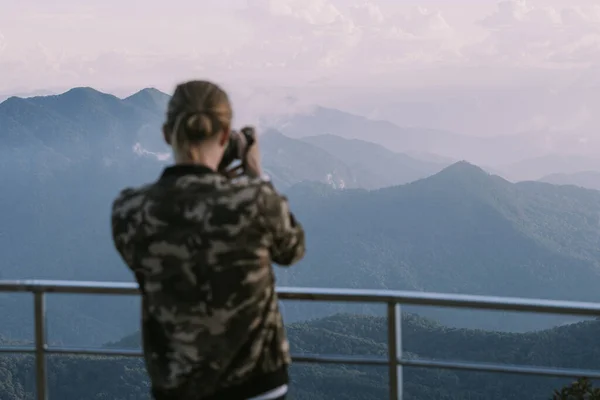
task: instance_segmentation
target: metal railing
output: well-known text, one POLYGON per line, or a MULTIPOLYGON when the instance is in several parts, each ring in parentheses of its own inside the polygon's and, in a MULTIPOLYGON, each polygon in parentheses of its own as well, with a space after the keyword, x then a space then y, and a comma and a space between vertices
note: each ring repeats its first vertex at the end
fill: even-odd
MULTIPOLYGON (((600 379, 600 370, 567 369, 451 361, 441 361, 421 359, 405 359, 402 354, 401 305, 429 306, 554 314, 564 314, 589 317, 600 317, 600 303, 575 302, 483 296, 397 291, 298 288, 278 288, 279 299, 284 300, 364 303, 378 303, 387 305, 388 345, 388 358, 317 355, 293 355, 294 362, 305 363, 348 364, 378 366, 387 366, 389 371, 390 400, 401 400, 403 396, 403 384, 402 367, 412 367, 520 374, 553 377, 562 377, 600 379)), ((132 357, 142 357, 141 350, 127 350, 57 347, 48 345, 46 335, 46 320, 45 295, 49 293, 70 294, 139 295, 137 284, 130 283, 25 280, 21 281, 0 281, 0 292, 25 292, 32 293, 34 297, 34 321, 35 339, 34 346, 10 346, 0 347, 0 353, 31 353, 35 354, 37 400, 47 400, 47 375, 46 356, 51 354, 132 357)))

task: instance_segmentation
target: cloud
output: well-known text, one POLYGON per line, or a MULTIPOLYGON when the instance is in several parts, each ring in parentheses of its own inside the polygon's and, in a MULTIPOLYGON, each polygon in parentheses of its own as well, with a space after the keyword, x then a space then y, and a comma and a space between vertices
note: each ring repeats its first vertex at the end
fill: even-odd
POLYGON ((260 68, 284 68, 289 69, 316 68, 322 72, 330 70, 379 71, 383 69, 393 69, 393 64, 410 63, 415 66, 457 57, 454 31, 440 10, 418 7, 400 12, 388 12, 381 9, 379 1, 339 2, 335 4, 329 0, 250 0, 246 10, 242 11, 242 20, 251 21, 253 35, 245 48, 245 59, 261 60, 260 68))
POLYGON ((266 127, 271 127, 278 126, 279 122, 292 115, 310 113, 314 108, 313 104, 291 96, 283 91, 237 87, 227 88, 231 96, 232 102, 236 111, 234 117, 234 125, 239 128, 243 125, 253 125, 257 127, 261 130, 266 127))
POLYGON ((446 34, 451 34, 453 30, 445 19, 440 10, 417 7, 407 14, 404 13, 395 15, 391 20, 393 29, 399 29, 404 32, 415 37, 434 38, 442 39, 446 34))
POLYGON ((498 2, 497 10, 492 14, 484 18, 481 22, 484 26, 494 29, 498 29, 514 27, 518 25, 523 24, 542 26, 546 28, 553 26, 559 26, 562 22, 560 12, 551 7, 537 7, 529 6, 526 0, 506 0, 498 2))
POLYGON ((153 8, 157 3, 151 0, 138 19, 131 20, 125 12, 118 16, 109 12, 115 0, 107 0, 107 6, 96 5, 67 7, 69 0, 61 0, 63 7, 56 10, 42 7, 22 8, 13 25, 13 35, 21 41, 7 59, 0 60, 0 67, 12 81, 26 82, 33 76, 30 85, 39 87, 38 82, 51 81, 74 85, 80 84, 106 86, 114 79, 114 70, 130 84, 166 84, 170 75, 169 87, 175 77, 209 75, 221 80, 261 78, 265 81, 301 85, 323 77, 331 77, 339 82, 366 79, 382 73, 395 74, 398 68, 417 68, 460 64, 466 60, 460 50, 462 43, 457 32, 440 9, 424 7, 385 7, 386 2, 378 0, 248 0, 236 9, 203 5, 201 16, 193 7, 200 7, 192 1, 185 5, 190 11, 184 15, 179 12, 153 8), (38 26, 35 37, 41 43, 31 42, 32 34, 24 31, 25 26, 38 26))
POLYGON ((191 0, 180 0, 179 7, 166 9, 156 0, 149 0, 133 21, 129 16, 136 8, 132 5, 122 5, 121 13, 115 15, 116 0, 84 5, 72 0, 60 0, 57 8, 38 1, 26 7, 15 3, 13 12, 0 17, 3 31, 10 40, 10 44, 0 35, 0 71, 4 78, 0 91, 5 91, 14 82, 32 87, 46 87, 48 83, 69 86, 79 85, 114 86, 116 70, 120 80, 131 86, 153 85, 170 87, 177 81, 193 76, 225 81, 261 81, 276 84, 304 85, 319 79, 326 83, 368 82, 376 78, 383 82, 408 71, 438 70, 450 75, 449 68, 465 71, 464 67, 525 68, 587 66, 600 62, 600 7, 589 0, 571 0, 568 6, 557 6, 558 0, 502 0, 487 16, 467 5, 468 0, 457 0, 447 7, 441 1, 421 0, 418 7, 408 7, 406 2, 375 0, 252 0, 240 1, 208 0, 201 5, 191 0), (456 12, 462 6, 465 12, 456 12))
POLYGON ((573 41, 566 45, 559 51, 554 52, 548 56, 548 60, 555 63, 573 65, 584 65, 586 66, 600 63, 600 33, 596 33, 592 34, 587 34, 578 39, 574 39, 573 41))
POLYGON ((332 4, 326 0, 248 0, 248 10, 256 15, 261 16, 274 17, 278 19, 283 18, 301 23, 316 26, 329 25, 339 20, 344 18, 343 14, 332 4))
POLYGON ((0 56, 6 48, 7 47, 7 43, 5 37, 2 33, 0 30, 0 56))
POLYGON ((578 6, 574 5, 561 7, 543 6, 535 6, 524 0, 505 0, 499 2, 496 11, 480 20, 480 25, 489 30, 489 35, 481 42, 466 49, 466 53, 474 62, 487 63, 496 62, 504 65, 534 67, 561 67, 588 66, 600 63, 600 5, 578 6))
POLYGON ((168 161, 170 160, 172 156, 171 154, 167 152, 163 153, 159 152, 153 152, 146 149, 142 147, 141 143, 136 143, 133 147, 133 151, 136 155, 141 156, 145 156, 154 158, 159 161, 163 162, 168 161))

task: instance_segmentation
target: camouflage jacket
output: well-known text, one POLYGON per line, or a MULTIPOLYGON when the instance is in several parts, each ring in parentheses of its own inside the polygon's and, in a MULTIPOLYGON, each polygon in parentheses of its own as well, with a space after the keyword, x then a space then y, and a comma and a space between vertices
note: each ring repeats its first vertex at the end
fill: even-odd
POLYGON ((135 275, 142 293, 142 322, 143 344, 146 364, 156 399, 195 400, 209 398, 245 399, 262 393, 287 382, 287 366, 290 362, 289 347, 278 305, 272 261, 280 265, 290 265, 300 260, 305 252, 304 231, 289 210, 286 198, 277 193, 271 184, 262 180, 233 182, 204 166, 179 165, 166 168, 158 181, 140 188, 123 190, 112 205, 112 228, 115 247, 135 275))

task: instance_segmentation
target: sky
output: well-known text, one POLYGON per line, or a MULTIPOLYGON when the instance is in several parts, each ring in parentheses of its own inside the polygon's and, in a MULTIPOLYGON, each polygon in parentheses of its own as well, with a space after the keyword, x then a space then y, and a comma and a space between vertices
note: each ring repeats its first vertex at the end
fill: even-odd
POLYGON ((0 0, 0 94, 29 92, 83 86, 125 91, 148 86, 169 90, 176 82, 192 78, 208 78, 232 85, 247 83, 290 86, 331 85, 371 87, 403 87, 462 84, 491 85, 506 82, 534 82, 541 79, 565 80, 588 76, 600 82, 600 75, 596 72, 600 59, 600 5, 591 0, 320 0, 52 0, 0 0))

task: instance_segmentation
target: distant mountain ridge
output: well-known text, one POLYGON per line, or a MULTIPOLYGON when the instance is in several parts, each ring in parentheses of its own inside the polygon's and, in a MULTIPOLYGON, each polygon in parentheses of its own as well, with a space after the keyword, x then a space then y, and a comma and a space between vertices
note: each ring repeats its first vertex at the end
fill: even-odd
MULTIPOLYGON (((104 163, 112 164, 133 152, 135 156, 149 158, 163 162, 169 158, 169 150, 162 141, 161 126, 170 96, 153 88, 146 88, 123 99, 86 87, 72 89, 62 94, 22 99, 14 97, 0 104, 0 121, 5 127, 2 135, 14 139, 14 146, 37 144, 43 147, 38 150, 53 158, 60 153, 69 166, 72 161, 101 157, 104 163), (26 110, 28 117, 25 121, 18 117, 26 110), (11 127, 10 122, 19 124, 11 127)), ((265 167, 279 185, 286 187, 305 180, 311 180, 328 183, 336 188, 377 188, 389 185, 404 183, 430 175, 440 170, 445 164, 421 161, 405 155, 396 154, 374 143, 350 141, 330 135, 326 137, 328 144, 316 137, 300 141, 285 136, 273 129, 267 129, 261 136, 261 145, 265 167)))
MULTIPOLYGON (((308 256, 297 268, 276 272, 281 285, 397 289, 589 300, 596 300, 600 254, 598 248, 600 204, 599 192, 532 182, 513 184, 468 163, 460 162, 435 172, 431 163, 389 151, 372 143, 329 136, 295 139, 273 131, 264 136, 264 162, 279 188, 285 192, 308 233, 308 256)), ((58 96, 24 99, 12 98, 0 105, 0 134, 9 144, 0 148, 3 180, 10 189, 0 196, 0 208, 11 211, 0 215, 0 249, 3 253, 0 274, 7 279, 36 278, 99 280, 129 280, 133 279, 112 247, 108 222, 109 204, 120 189, 156 180, 167 161, 157 157, 168 150, 160 135, 165 97, 150 89, 124 99, 81 87, 58 96)), ((136 298, 124 304, 121 299, 107 299, 106 306, 98 307, 99 300, 91 298, 75 302, 62 296, 50 302, 57 339, 80 346, 91 337, 95 343, 112 340, 138 323, 132 316, 139 310, 136 298), (64 321, 71 315, 76 322, 69 324, 64 321)), ((445 311, 426 314, 450 324, 499 329, 540 329, 548 324, 539 318, 483 317, 445 311)), ((18 299, 0 304, 0 334, 18 338, 31 332, 31 321, 21 321, 20 314, 9 310, 28 310, 29 303, 18 299)), ((299 307, 288 305, 285 314, 295 321, 348 309, 330 305, 299 307)), ((565 322, 562 318, 547 321, 565 322)))
POLYGON ((103 153, 113 155, 115 150, 130 150, 150 126, 153 131, 159 129, 163 116, 155 111, 136 106, 132 100, 126 101, 90 88, 74 88, 60 95, 33 97, 24 99, 12 97, 0 104, 0 126, 2 126, 2 135, 12 138, 12 146, 29 146, 33 144, 40 144, 55 151, 69 153, 71 158, 75 156, 83 159, 94 158, 103 153), (98 141, 103 141, 102 146, 98 149, 98 141))
POLYGON ((259 142, 264 168, 279 187, 288 187, 303 181, 316 181, 326 183, 337 189, 361 187, 361 182, 357 179, 353 170, 345 163, 325 150, 299 140, 292 139, 274 130, 267 130, 261 137, 259 142))
POLYGON ((317 106, 309 113, 293 115, 279 122, 277 128, 285 134, 295 138, 318 135, 334 135, 349 139, 367 139, 396 151, 419 150, 423 148, 424 143, 432 142, 436 139, 441 142, 448 137, 458 140, 459 135, 449 132, 426 129, 416 129, 420 134, 414 135, 408 128, 401 128, 391 122, 380 120, 375 120, 334 109, 317 106))
MULTIPOLYGON (((596 168, 581 168, 585 165, 583 158, 590 157, 577 153, 580 159, 578 170, 572 170, 566 163, 567 169, 556 171, 545 169, 536 176, 528 176, 528 169, 523 160, 532 160, 553 157, 540 144, 540 138, 533 133, 523 134, 510 134, 490 137, 470 136, 448 131, 415 126, 402 126, 383 120, 377 120, 349 113, 338 109, 316 106, 309 109, 304 108, 295 114, 287 114, 263 121, 271 129, 277 130, 287 136, 294 138, 332 134, 347 139, 359 139, 380 144, 393 151, 407 154, 414 158, 448 165, 454 160, 465 159, 485 167, 489 170, 498 171, 511 180, 538 179, 548 174, 560 172, 575 172, 588 169, 595 170, 596 168)), ((157 103, 162 110, 170 96, 153 88, 146 88, 130 96, 140 108, 148 108, 147 104, 157 103)), ((569 139, 552 136, 552 141, 558 141, 555 147, 560 148, 559 141, 569 139)), ((125 98, 126 104, 131 99, 125 98)))
MULTIPOLYGON (((308 231, 308 245, 311 254, 300 268, 289 270, 283 285, 352 288, 393 289, 577 300, 600 301, 600 296, 595 289, 600 283, 600 249, 597 244, 600 236, 600 192, 572 187, 559 187, 543 183, 529 182, 514 184, 465 162, 459 162, 430 177, 407 184, 368 192, 360 190, 338 193, 327 188, 310 185, 294 186, 288 193, 296 212, 308 231)), ((507 315, 468 317, 466 313, 447 310, 430 314, 425 309, 420 311, 447 324, 493 329, 536 329, 551 321, 559 322, 561 318, 507 315)), ((302 311, 291 304, 285 308, 288 315, 296 315, 302 311)), ((346 310, 333 305, 328 306, 329 312, 346 310)))
POLYGON ((544 182, 559 185, 573 185, 589 189, 600 190, 600 171, 584 171, 568 174, 564 173, 560 174, 554 174, 548 175, 540 179, 540 182, 544 182))
MULTIPOLYGON (((165 164, 149 152, 165 150, 160 132, 165 110, 160 108, 160 96, 151 91, 142 91, 124 100, 89 88, 75 88, 59 95, 25 98, 12 97, 0 104, 0 136, 4 142, 0 149, 0 171, 3 183, 9 187, 0 198, 0 207, 11 212, 0 213, 0 250, 3 254, 0 273, 4 279, 30 278, 100 280, 131 280, 131 275, 123 266, 111 243, 107 220, 111 201, 121 188, 141 184, 156 179, 165 164), (148 152, 135 151, 137 144, 148 152)), ((49 299, 49 324, 56 340, 82 344, 101 341, 121 333, 127 323, 113 318, 123 310, 136 310, 138 299, 98 299, 91 297, 68 298, 56 296, 49 299)), ((14 338, 26 337, 31 330, 27 300, 13 296, 0 303, 0 332, 14 338)))
POLYGON ((507 178, 517 180, 540 180, 549 175, 562 174, 577 174, 587 171, 593 171, 600 172, 600 157, 596 157, 574 154, 563 155, 559 154, 550 154, 540 157, 528 158, 512 164, 497 167, 507 178))
MULTIPOLYGON (((4 142, 0 152, 2 181, 10 188, 0 196, 0 207, 11 211, 0 215, 0 249, 4 254, 0 269, 0 275, 7 279, 33 278, 99 280, 131 280, 130 276, 112 247, 106 218, 110 203, 119 190, 127 186, 135 186, 155 180, 165 165, 171 161, 169 148, 163 143, 161 128, 169 96, 154 89, 145 89, 123 99, 82 86, 58 95, 26 98, 13 97, 0 104, 0 136, 4 142)), ((284 190, 302 181, 319 181, 337 189, 356 187, 373 182, 358 181, 355 172, 342 161, 319 147, 272 132, 262 139, 264 164, 280 189, 284 190)), ((125 309, 120 299, 108 299, 105 307, 98 309, 95 305, 98 301, 87 297, 75 303, 65 297, 50 300, 51 316, 49 322, 60 339, 80 345, 82 340, 100 341, 118 334, 130 324, 114 320, 115 311, 125 309), (68 324, 69 315, 76 319, 68 324)), ((23 300, 12 298, 0 305, 5 311, 0 318, 0 332, 18 338, 31 332, 31 320, 9 311, 27 307, 23 300)), ((136 299, 132 299, 132 308, 136 308, 136 299)))
POLYGON ((490 137, 470 136, 448 131, 423 127, 399 126, 388 121, 372 119, 345 112, 340 110, 322 107, 316 107, 310 112, 305 112, 280 118, 274 127, 283 133, 294 138, 300 138, 308 136, 331 134, 348 139, 362 139, 382 145, 395 152, 411 154, 434 154, 443 159, 466 159, 480 165, 500 165, 521 160, 541 152, 536 146, 537 141, 532 141, 531 137, 521 137, 517 135, 506 135, 490 137))
POLYGON ((446 167, 448 163, 424 161, 401 153, 395 153, 378 144, 357 139, 345 139, 341 137, 329 134, 304 137, 301 140, 321 148, 340 159, 352 168, 358 179, 363 183, 360 187, 372 189, 402 184, 417 180, 434 174, 446 167))
POLYGON ((171 96, 155 88, 145 88, 123 99, 124 102, 148 109, 153 111, 158 110, 166 110, 169 101, 171 96))

